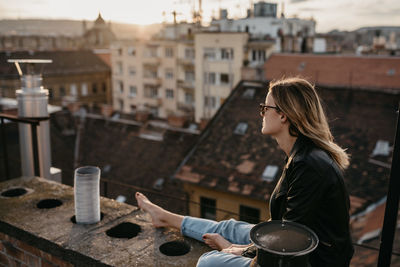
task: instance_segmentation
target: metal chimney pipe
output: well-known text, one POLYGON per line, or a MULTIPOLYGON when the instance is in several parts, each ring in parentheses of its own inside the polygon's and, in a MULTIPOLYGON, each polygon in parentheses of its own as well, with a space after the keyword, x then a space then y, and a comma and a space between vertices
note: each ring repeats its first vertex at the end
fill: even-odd
MULTIPOLYGON (((18 104, 18 116, 24 118, 33 118, 31 119, 48 117, 48 112, 47 108, 48 104, 48 90, 43 88, 41 74, 33 74, 33 64, 42 63, 51 63, 51 60, 9 60, 9 62, 14 62, 18 70, 21 77, 21 89, 16 90, 16 96, 18 104), (23 75, 19 66, 19 63, 28 63, 28 73, 23 75)), ((37 128, 37 137, 39 160, 40 177, 50 179, 51 155, 49 121, 45 120, 40 122, 40 124, 37 128)), ((19 133, 21 162, 22 176, 34 176, 34 170, 33 149, 32 142, 31 125, 19 123, 19 133)))

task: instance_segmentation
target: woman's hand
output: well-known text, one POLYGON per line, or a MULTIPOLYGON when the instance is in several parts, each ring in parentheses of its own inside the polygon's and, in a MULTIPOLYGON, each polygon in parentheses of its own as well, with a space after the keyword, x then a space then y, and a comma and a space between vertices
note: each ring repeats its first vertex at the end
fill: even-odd
POLYGON ((233 244, 227 248, 224 249, 220 252, 228 253, 241 256, 243 251, 247 249, 247 248, 252 245, 241 245, 233 244))

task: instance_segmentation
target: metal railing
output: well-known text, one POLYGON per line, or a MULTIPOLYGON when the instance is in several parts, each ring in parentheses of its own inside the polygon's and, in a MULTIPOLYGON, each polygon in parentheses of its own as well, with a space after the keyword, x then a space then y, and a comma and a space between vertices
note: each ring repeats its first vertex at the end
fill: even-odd
POLYGON ((8 156, 7 145, 5 130, 5 120, 13 121, 14 122, 30 124, 31 126, 32 147, 33 151, 34 169, 34 176, 40 176, 40 169, 38 145, 37 132, 37 128, 40 124, 41 121, 49 120, 49 117, 31 118, 23 118, 16 116, 8 114, 0 113, 1 127, 1 141, 3 145, 4 164, 5 170, 5 175, 7 180, 10 179, 8 156))

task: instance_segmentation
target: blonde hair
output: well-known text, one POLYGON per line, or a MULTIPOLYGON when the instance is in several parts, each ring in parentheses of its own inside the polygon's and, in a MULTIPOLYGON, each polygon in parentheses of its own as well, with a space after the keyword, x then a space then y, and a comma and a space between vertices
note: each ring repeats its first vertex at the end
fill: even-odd
POLYGON ((309 138, 319 148, 327 152, 342 170, 346 169, 349 164, 349 156, 343 149, 334 142, 329 126, 317 93, 313 85, 306 80, 301 78, 296 77, 283 79, 271 82, 269 86, 269 91, 274 99, 276 105, 287 117, 290 123, 289 132, 292 136, 297 136, 301 134, 309 138))

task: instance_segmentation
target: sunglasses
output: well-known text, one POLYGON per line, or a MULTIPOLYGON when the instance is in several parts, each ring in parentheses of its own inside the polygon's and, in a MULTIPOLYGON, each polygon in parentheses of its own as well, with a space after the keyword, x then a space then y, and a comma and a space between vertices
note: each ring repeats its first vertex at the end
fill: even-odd
POLYGON ((276 106, 269 106, 262 103, 259 104, 260 110, 260 115, 263 116, 264 116, 264 115, 268 109, 274 109, 278 111, 280 111, 280 109, 276 106))

